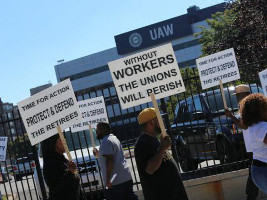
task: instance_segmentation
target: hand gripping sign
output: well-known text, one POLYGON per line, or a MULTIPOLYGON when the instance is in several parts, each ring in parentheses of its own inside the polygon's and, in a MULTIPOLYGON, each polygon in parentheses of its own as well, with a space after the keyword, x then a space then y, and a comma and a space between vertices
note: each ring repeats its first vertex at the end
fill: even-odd
POLYGON ((57 127, 59 126, 62 130, 72 126, 74 124, 82 121, 82 119, 70 80, 68 79, 63 81, 52 87, 46 89, 41 92, 34 95, 18 103, 18 107, 25 127, 29 137, 31 144, 34 145, 58 133, 57 127))
POLYGON ((221 90, 224 105, 225 109, 227 107, 223 88, 222 84, 225 83, 240 79, 240 75, 235 55, 233 47, 229 49, 225 50, 208 56, 197 59, 196 61, 198 69, 201 82, 202 90, 219 85, 221 90))
MULTIPOLYGON (((111 75, 113 79, 122 109, 124 109, 145 103, 152 101, 150 97, 153 93, 156 99, 164 98, 171 95, 180 93, 185 91, 184 85, 172 46, 171 44, 167 44, 154 48, 132 55, 113 61, 108 63, 110 69, 111 75)), ((157 105, 154 105, 156 110, 158 109, 157 105)), ((161 130, 165 134, 165 128, 161 130)), ((161 117, 160 114, 158 117, 159 121, 161 117)))

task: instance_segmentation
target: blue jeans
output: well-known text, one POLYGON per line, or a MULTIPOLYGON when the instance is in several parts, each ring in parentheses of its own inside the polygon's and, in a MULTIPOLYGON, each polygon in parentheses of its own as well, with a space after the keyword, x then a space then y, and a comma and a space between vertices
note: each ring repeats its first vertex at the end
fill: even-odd
POLYGON ((132 180, 131 180, 124 183, 117 185, 113 186, 109 189, 107 189, 105 190, 106 200, 138 200, 138 198, 136 194, 134 193, 133 188, 133 184, 132 180))
POLYGON ((265 193, 267 194, 267 167, 263 166, 258 166, 252 165, 251 168, 252 179, 259 189, 260 189, 265 193))
POLYGON ((253 157, 252 153, 248 153, 249 163, 250 161, 249 169, 249 173, 246 186, 246 190, 247 198, 246 200, 256 200, 259 192, 259 189, 258 188, 253 181, 251 174, 251 165, 253 157))

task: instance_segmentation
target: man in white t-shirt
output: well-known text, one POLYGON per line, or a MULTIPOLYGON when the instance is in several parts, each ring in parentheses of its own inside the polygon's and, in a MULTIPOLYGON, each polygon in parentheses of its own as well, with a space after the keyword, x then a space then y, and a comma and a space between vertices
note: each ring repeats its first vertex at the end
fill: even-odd
MULTIPOLYGON (((250 137, 249 133, 248 128, 241 123, 241 120, 236 118, 229 109, 225 109, 225 115, 230 118, 234 123, 236 125, 241 128, 242 128, 243 136, 246 149, 246 151, 247 151, 250 163, 249 168, 249 176, 248 176, 246 188, 247 200, 256 200, 257 196, 258 196, 259 190, 255 184, 254 183, 251 176, 251 163, 253 158, 252 157, 252 149, 250 137)), ((248 85, 241 84, 241 85, 236 86, 235 91, 235 92, 237 99, 239 105, 241 101, 250 94, 250 89, 248 85)))
POLYGON ((137 195, 133 191, 133 183, 132 178, 129 167, 126 162, 124 155, 122 146, 120 142, 115 135, 111 134, 111 128, 109 124, 104 122, 97 123, 96 129, 97 139, 102 140, 99 150, 94 149, 94 154, 99 157, 99 162, 100 168, 102 175, 103 180, 106 187, 105 192, 107 200, 138 200, 137 195))

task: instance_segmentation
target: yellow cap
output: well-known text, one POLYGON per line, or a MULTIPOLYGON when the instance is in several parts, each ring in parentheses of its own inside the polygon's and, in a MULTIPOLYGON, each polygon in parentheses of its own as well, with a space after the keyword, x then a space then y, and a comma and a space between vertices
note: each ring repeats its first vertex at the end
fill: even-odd
POLYGON ((140 125, 141 125, 155 118, 156 118, 156 113, 154 108, 147 108, 145 109, 139 113, 138 117, 138 121, 140 125))

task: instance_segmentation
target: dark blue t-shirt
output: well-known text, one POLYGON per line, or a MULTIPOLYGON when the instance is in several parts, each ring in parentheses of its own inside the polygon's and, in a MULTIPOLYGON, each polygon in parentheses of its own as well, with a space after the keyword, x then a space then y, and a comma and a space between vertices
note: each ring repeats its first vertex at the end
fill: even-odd
POLYGON ((135 155, 137 166, 139 173, 144 194, 146 200, 154 200, 161 199, 176 200, 187 199, 186 193, 181 180, 176 162, 175 161, 169 152, 166 152, 164 156, 161 164, 158 170, 154 174, 150 175, 145 171, 148 162, 158 150, 160 145, 159 141, 156 137, 152 137, 148 134, 142 133, 138 139, 135 145, 135 155))

